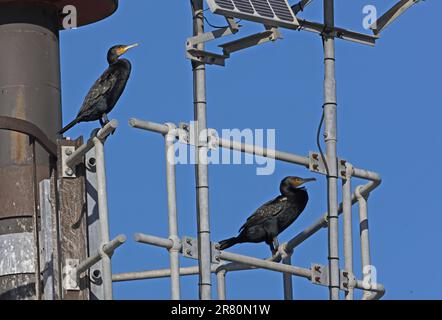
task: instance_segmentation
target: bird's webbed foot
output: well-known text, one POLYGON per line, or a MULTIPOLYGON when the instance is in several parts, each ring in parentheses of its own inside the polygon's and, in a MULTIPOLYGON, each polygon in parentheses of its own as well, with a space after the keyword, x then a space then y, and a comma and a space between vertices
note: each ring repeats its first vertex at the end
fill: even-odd
POLYGON ((91 133, 90 138, 92 138, 96 137, 98 133, 100 130, 101 129, 98 128, 94 129, 91 133))
POLYGON ((107 114, 103 114, 104 125, 108 124, 109 122, 109 120, 107 114))
POLYGON ((273 256, 274 255, 278 252, 279 245, 279 242, 277 237, 276 236, 270 244, 269 245, 273 256))
MULTIPOLYGON (((100 123, 102 127, 103 127, 109 123, 110 122, 108 118, 107 114, 103 114, 102 119, 100 119, 100 123)), ((114 135, 115 131, 114 129, 111 134, 112 135, 114 135)))

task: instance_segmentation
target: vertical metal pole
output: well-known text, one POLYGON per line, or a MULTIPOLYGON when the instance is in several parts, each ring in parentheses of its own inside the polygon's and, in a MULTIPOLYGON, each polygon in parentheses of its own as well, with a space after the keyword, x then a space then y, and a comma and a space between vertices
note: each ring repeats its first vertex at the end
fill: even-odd
MULTIPOLYGON (((343 230, 344 247, 345 269, 349 274, 349 276, 353 276, 353 248, 352 225, 352 204, 351 197, 352 199, 351 184, 351 177, 353 169, 351 165, 347 163, 346 172, 346 178, 343 182, 343 186, 342 190, 343 196, 343 219, 344 223, 343 230)), ((354 300, 354 292, 353 288, 349 288, 345 295, 346 300, 354 300)))
MULTIPOLYGON (((371 274, 371 261, 370 250, 369 235, 368 218, 367 199, 361 193, 361 186, 357 187, 355 194, 358 200, 359 206, 360 237, 361 249, 362 267, 363 277, 364 283, 370 283, 370 285, 372 281, 371 274)), ((371 296, 370 292, 364 291, 364 297, 371 296)))
MULTIPOLYGON (((284 296, 284 299, 287 300, 293 300, 293 284, 292 275, 287 273, 283 273, 284 296)), ((283 263, 287 265, 291 265, 292 263, 291 254, 283 259, 283 263)))
MULTIPOLYGON (((107 188, 106 181, 105 159, 104 154, 104 146, 101 140, 95 138, 93 139, 95 148, 97 180, 98 208, 100 222, 102 241, 102 245, 109 242, 110 238, 108 216, 107 188)), ((103 279, 104 295, 104 300, 112 300, 113 296, 112 291, 112 274, 111 261, 110 257, 102 252, 103 279)))
POLYGON ((171 295, 173 300, 180 300, 180 283, 179 246, 180 241, 178 237, 177 207, 176 198, 176 182, 175 159, 174 143, 176 139, 175 131, 176 129, 175 125, 171 124, 167 124, 169 128, 169 132, 165 137, 166 165, 167 190, 168 198, 169 233, 169 238, 173 241, 174 245, 169 251, 170 255, 171 281, 171 295))
MULTIPOLYGON (((86 153, 85 161, 86 167, 86 186, 87 208, 88 249, 89 254, 97 252, 100 248, 102 244, 101 229, 100 219, 99 218, 97 192, 98 189, 97 184, 96 162, 95 149, 92 149, 86 153)), ((98 261, 90 270, 91 277, 90 288, 90 300, 104 300, 104 291, 102 279, 103 272, 102 261, 98 261)))
MULTIPOLYGON (((206 67, 204 63, 192 61, 194 84, 194 111, 198 129, 197 132, 196 165, 196 181, 197 203, 198 237, 199 271, 199 294, 201 300, 211 300, 211 251, 210 234, 209 211, 208 161, 207 132, 206 105, 206 67)), ((191 0, 193 16, 193 27, 195 36, 204 33, 204 23, 203 0, 191 0)), ((199 44, 198 49, 204 49, 204 44, 199 44)))
POLYGON ((226 300, 226 274, 227 274, 226 270, 222 269, 218 271, 217 270, 216 276, 217 274, 217 286, 218 300, 226 300))
POLYGON ((328 207, 329 217, 328 215, 329 225, 328 233, 329 239, 329 268, 330 282, 329 286, 330 292, 330 299, 335 300, 339 300, 340 281, 339 280, 339 271, 338 214, 338 201, 337 182, 338 178, 337 169, 337 98, 335 74, 335 39, 331 32, 334 27, 334 0, 324 0, 324 23, 326 27, 323 34, 325 79, 324 82, 324 107, 325 133, 324 132, 327 154, 327 162, 329 170, 328 183, 328 207))

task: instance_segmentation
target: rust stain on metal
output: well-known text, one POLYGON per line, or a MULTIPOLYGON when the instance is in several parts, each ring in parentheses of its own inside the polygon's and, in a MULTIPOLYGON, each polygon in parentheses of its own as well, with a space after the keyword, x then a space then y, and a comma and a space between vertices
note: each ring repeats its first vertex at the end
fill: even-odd
MULTIPOLYGON (((11 160, 16 164, 26 164, 28 159, 27 158, 28 149, 29 141, 28 137, 20 133, 15 132, 11 132, 11 160)), ((22 88, 19 89, 17 96, 15 112, 15 118, 26 120, 26 109, 25 96, 22 88)))
MULTIPOLYGON (((64 179, 60 177, 60 181, 58 190, 59 200, 60 227, 61 249, 62 252, 61 257, 62 264, 66 263, 66 259, 78 259, 82 262, 87 256, 87 231, 86 196, 84 176, 85 176, 85 169, 83 163, 77 167, 77 178, 73 179, 64 179)), ((89 292, 88 277, 84 276, 80 281, 80 291, 63 291, 63 298, 67 300, 89 300, 89 292)), ((74 141, 59 140, 59 158, 61 158, 61 146, 74 146, 79 147, 83 142, 82 138, 74 141)), ((59 161, 58 166, 58 173, 62 174, 61 165, 59 161)))

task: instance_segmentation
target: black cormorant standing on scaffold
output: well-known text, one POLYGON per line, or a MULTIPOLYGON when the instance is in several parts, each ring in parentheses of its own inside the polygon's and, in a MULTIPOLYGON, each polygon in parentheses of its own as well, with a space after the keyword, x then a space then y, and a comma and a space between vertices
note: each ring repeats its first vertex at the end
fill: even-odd
POLYGON ((278 246, 277 236, 292 224, 304 210, 308 202, 308 194, 306 189, 302 185, 308 182, 317 180, 313 178, 309 179, 305 179, 297 177, 285 177, 280 184, 280 191, 281 195, 261 206, 253 215, 249 217, 244 225, 239 229, 240 234, 236 237, 224 240, 220 242, 220 249, 224 250, 236 244, 248 242, 255 243, 264 242, 268 244, 273 253, 278 246))
POLYGON ((125 88, 131 72, 131 63, 126 59, 118 59, 130 49, 139 45, 137 43, 132 45, 117 45, 110 48, 107 55, 107 59, 109 66, 106 70, 90 89, 76 118, 59 132, 61 135, 80 122, 87 122, 99 120, 102 127, 108 122, 107 116, 115 106, 122 94, 125 88))

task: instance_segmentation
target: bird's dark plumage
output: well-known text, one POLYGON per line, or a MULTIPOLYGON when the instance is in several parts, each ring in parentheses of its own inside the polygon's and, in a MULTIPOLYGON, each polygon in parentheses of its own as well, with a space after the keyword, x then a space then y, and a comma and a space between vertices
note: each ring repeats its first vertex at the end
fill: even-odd
POLYGON ((274 251, 274 244, 276 237, 292 224, 296 220, 306 207, 308 200, 308 194, 305 188, 300 188, 301 185, 315 179, 304 179, 296 177, 287 177, 281 182, 280 189, 281 195, 261 206, 253 215, 248 218, 246 222, 239 230, 240 234, 236 237, 227 239, 220 242, 220 249, 223 250, 239 243, 249 242, 253 243, 266 242, 274 251))
POLYGON ((122 94, 125 88, 131 72, 131 63, 125 59, 119 59, 120 56, 136 45, 128 46, 119 45, 111 48, 108 52, 107 58, 109 66, 92 87, 89 91, 76 118, 58 133, 62 134, 67 131, 80 122, 86 122, 99 120, 102 126, 109 120, 107 120, 107 116, 115 106, 122 94))

